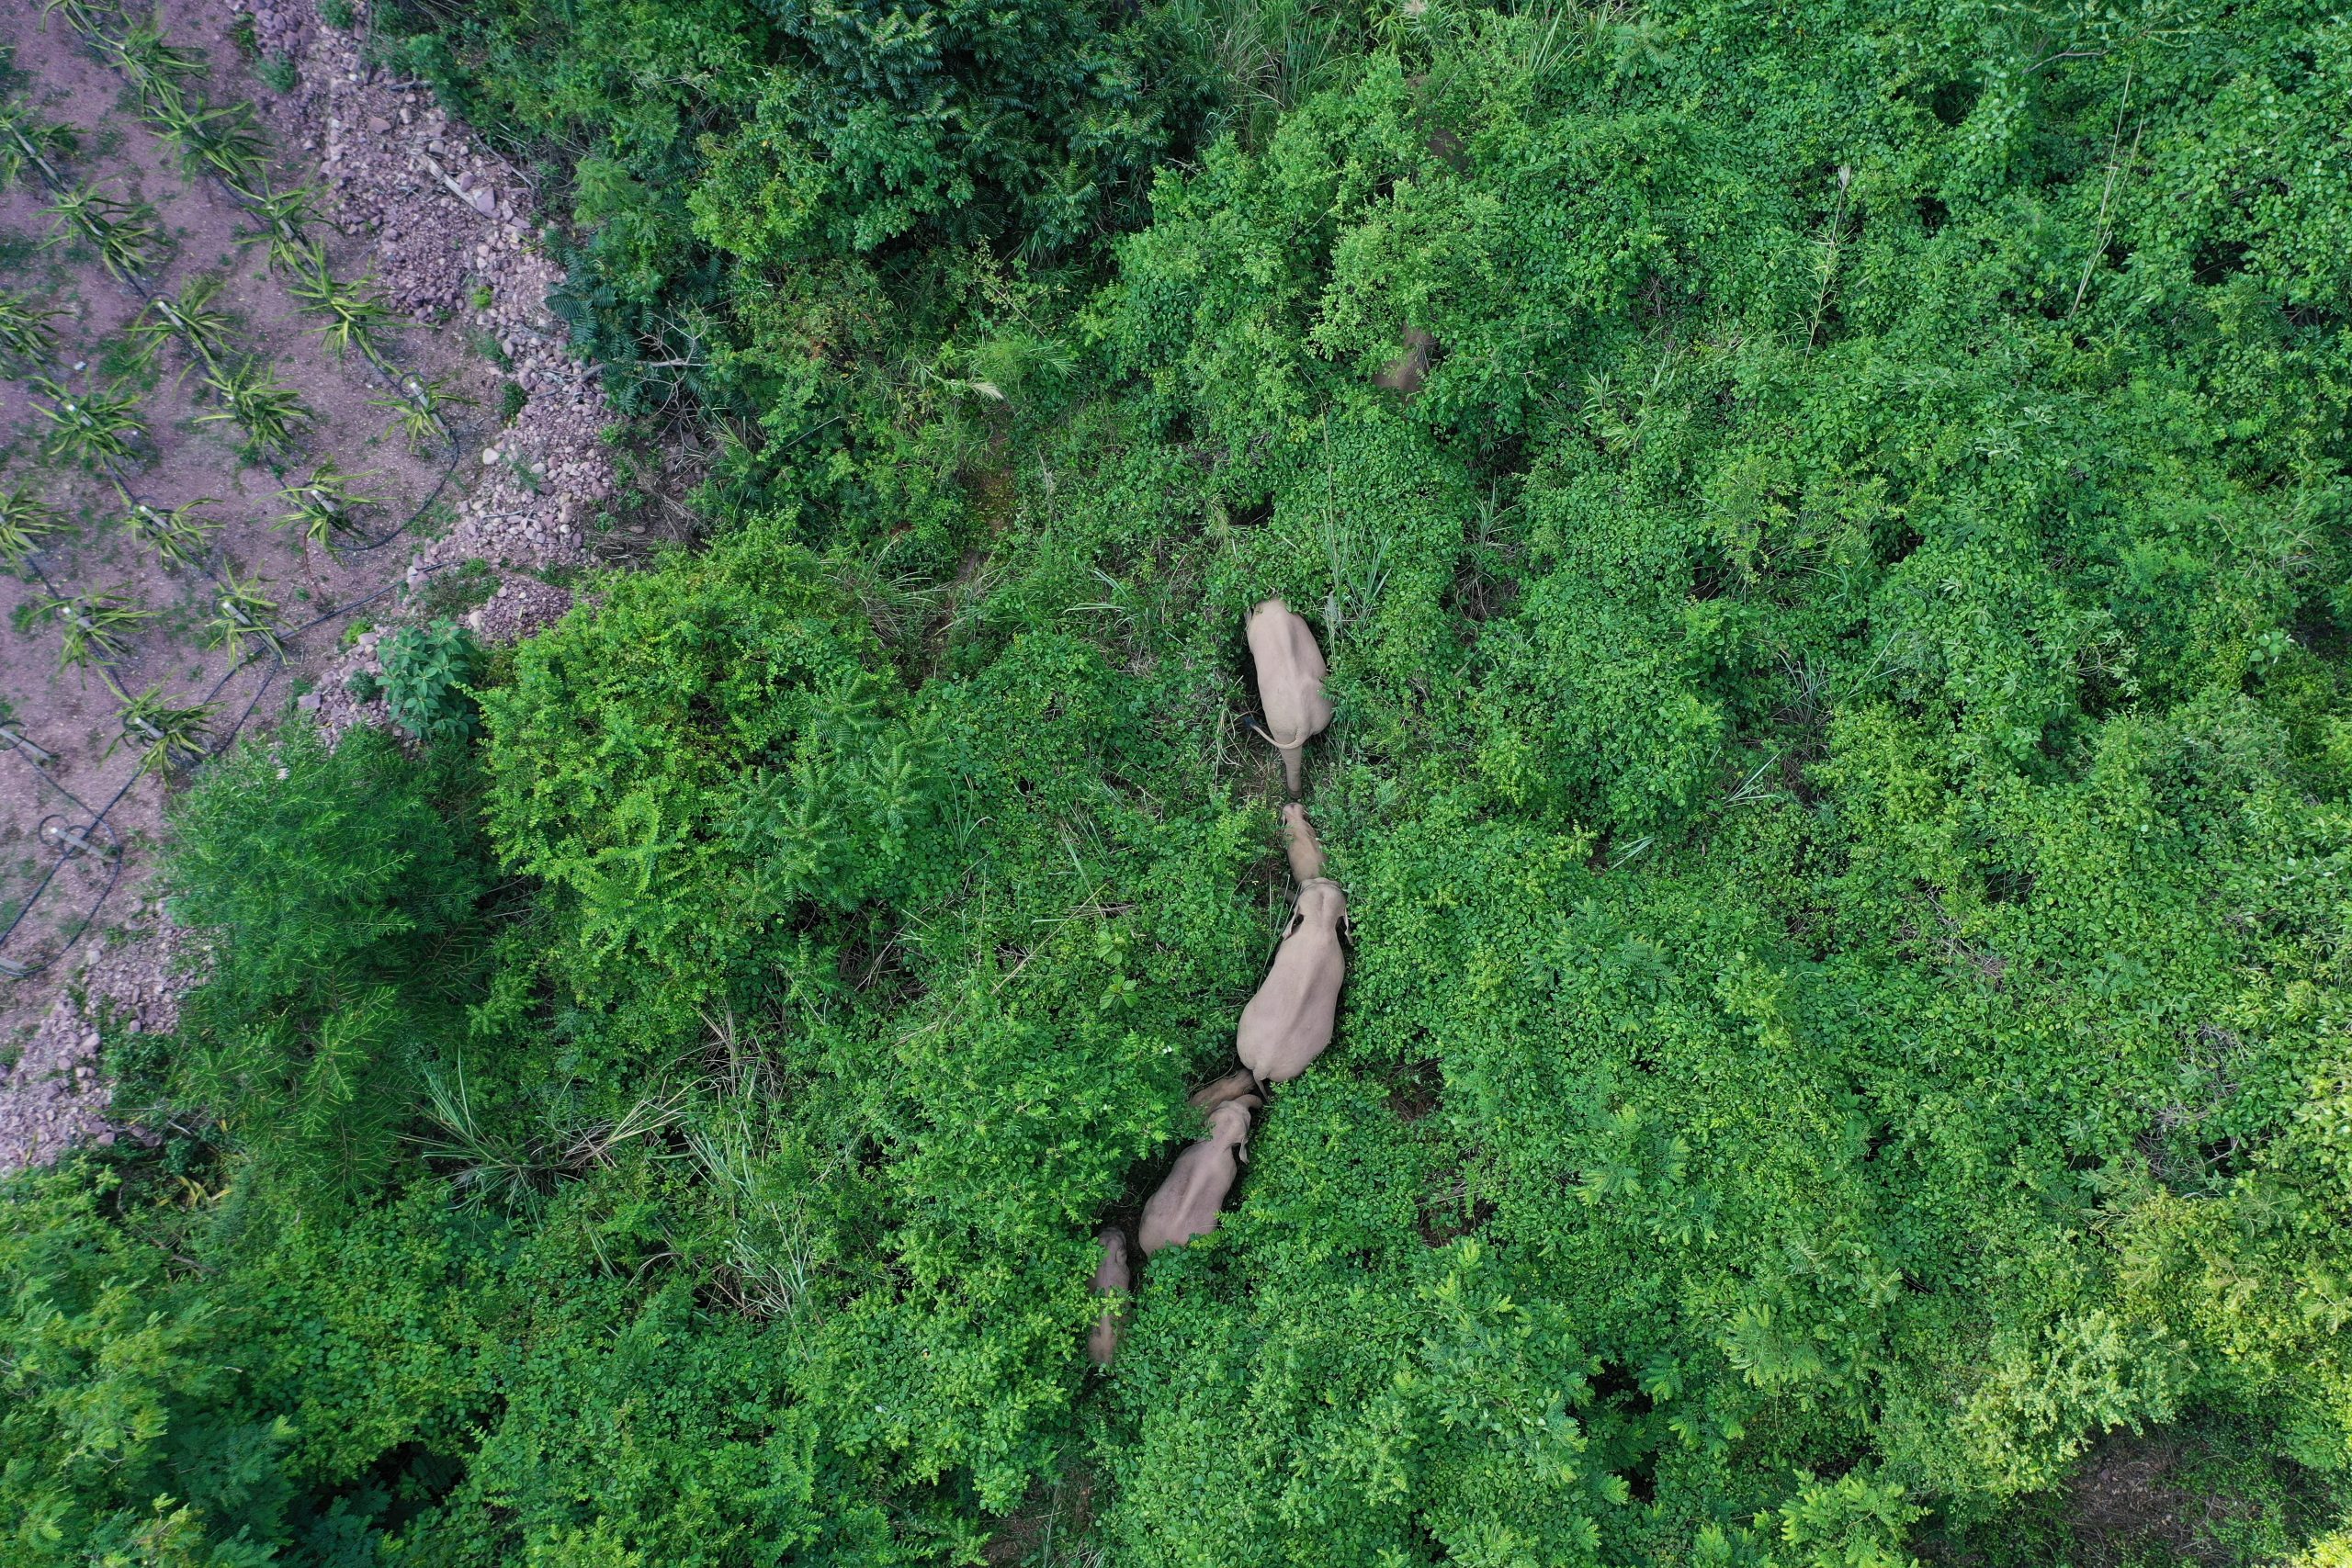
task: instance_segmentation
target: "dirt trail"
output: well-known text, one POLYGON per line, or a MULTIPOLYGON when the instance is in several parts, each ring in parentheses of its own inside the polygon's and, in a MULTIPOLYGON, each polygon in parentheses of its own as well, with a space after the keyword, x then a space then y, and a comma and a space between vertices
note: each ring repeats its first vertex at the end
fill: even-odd
MULTIPOLYGON (((419 89, 379 81, 349 33, 322 25, 312 0, 166 0, 160 19, 170 40, 207 51, 201 91, 215 104, 252 99, 277 150, 273 189, 314 186, 339 233, 320 230, 336 279, 368 278, 410 324, 389 339, 399 369, 440 387, 455 449, 412 453, 375 401, 393 392, 355 355, 337 360, 266 265, 266 246, 239 243, 250 217, 219 182, 191 179, 141 117, 124 82, 55 17, 28 5, 0 7, 0 43, 13 51, 17 96, 83 132, 71 176, 153 205, 173 253, 148 281, 162 293, 216 276, 242 352, 259 355, 316 415, 298 457, 275 464, 252 461, 170 348, 147 375, 130 375, 151 440, 124 474, 137 498, 162 507, 214 497, 220 526, 209 565, 171 567, 120 528, 121 502, 102 474, 46 457, 36 374, 78 389, 103 388, 124 371, 126 332, 143 299, 77 245, 44 247, 51 193, 32 186, 0 196, 0 286, 56 309, 57 363, 0 378, 0 488, 29 484, 72 519, 33 563, 67 595, 119 588, 158 615, 132 633, 114 674, 128 694, 155 684, 172 703, 216 702, 215 732, 271 717, 290 692, 330 729, 390 718, 379 701, 360 705, 345 688, 353 674, 378 670, 368 622, 454 611, 492 641, 526 634, 569 607, 568 573, 584 565, 618 487, 601 433, 610 420, 594 369, 571 360, 545 300, 562 275, 535 244, 540 222, 525 183, 419 89), (324 552, 274 526, 278 491, 324 458, 356 474, 386 503, 366 520, 375 534, 417 513, 410 533, 373 551, 324 552), (263 658, 243 667, 199 635, 223 575, 262 582, 288 635, 285 664, 263 658), (239 30, 263 57, 291 62, 295 85, 279 92, 258 78, 239 30), (477 583, 470 607, 449 585, 477 583)), ((0 922, 61 866, 0 957, 37 974, 0 982, 0 1173, 51 1156, 73 1139, 109 1137, 95 1059, 101 1016, 125 1030, 168 1030, 175 1020, 175 944, 150 887, 163 786, 120 742, 119 701, 98 677, 57 668, 57 633, 31 610, 49 590, 29 575, 0 581, 0 605, 19 629, 0 632, 0 686, 12 732, 51 755, 46 762, 0 737, 0 922), (118 844, 118 857, 58 856, 61 832, 118 844)))

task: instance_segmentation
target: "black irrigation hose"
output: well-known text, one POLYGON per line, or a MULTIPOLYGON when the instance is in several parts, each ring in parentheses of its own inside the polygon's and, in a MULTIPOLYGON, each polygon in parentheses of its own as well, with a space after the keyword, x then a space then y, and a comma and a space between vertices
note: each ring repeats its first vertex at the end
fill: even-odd
MULTIPOLYGON (((121 873, 119 842, 111 827, 96 818, 80 830, 85 834, 103 827, 114 852, 108 858, 111 867, 105 886, 72 933, 62 941, 57 953, 30 966, 20 966, 0 957, 0 975, 12 979, 28 979, 42 974, 61 957, 70 953, 86 931, 119 883, 121 873)), ((5 930, 0 930, 0 944, 4 944, 20 923, 36 908, 67 862, 81 850, 70 846, 62 852, 5 930)))
POLYGON ((381 537, 361 544, 344 547, 341 553, 345 555, 366 554, 388 546, 402 536, 436 503, 457 470, 463 451, 453 432, 448 434, 447 459, 435 486, 406 519, 381 537))

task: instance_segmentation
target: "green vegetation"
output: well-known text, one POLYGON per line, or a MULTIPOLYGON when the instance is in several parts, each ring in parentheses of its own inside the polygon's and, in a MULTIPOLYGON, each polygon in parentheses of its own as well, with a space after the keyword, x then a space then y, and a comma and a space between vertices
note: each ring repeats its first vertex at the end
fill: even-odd
POLYGON ((241 579, 232 574, 213 581, 215 615, 206 623, 208 640, 225 649, 232 662, 241 662, 256 652, 283 654, 282 643, 273 623, 279 606, 261 591, 267 585, 255 579, 241 579))
POLYGON ((54 350, 54 333, 48 323, 63 312, 38 308, 20 295, 0 289, 0 352, 21 367, 35 367, 47 364, 54 350))
POLYGON ((291 509, 278 515, 277 525, 297 530, 310 545, 331 549, 338 533, 357 535, 356 515, 382 505, 381 498, 362 493, 357 482, 374 473, 354 475, 345 472, 330 460, 316 463, 309 479, 277 491, 279 499, 291 502, 291 509))
POLYGON ((169 885, 210 964, 175 1037, 110 1045, 161 1146, 93 1153, 19 1183, 0 1249, 0 1485, 26 1562, 1276 1565, 2338 1563, 2352 1548, 2352 983, 2343 880, 2351 820, 2351 197, 2340 175, 2352 45, 2324 11, 1719 4, 1514 11, 1435 0, 1388 12, 1036 2, 1009 10, 489 1, 377 11, 375 46, 544 169, 575 235, 565 310, 642 436, 693 420, 716 442, 697 547, 600 579, 556 628, 479 657, 447 623, 388 637, 383 685, 415 743, 286 728, 204 767, 175 806, 169 885), (1310 751, 1311 804, 1356 925, 1336 1045, 1269 1106, 1220 1228, 1144 1266, 1116 1365, 1085 1369, 1097 1226, 1127 1221, 1182 1138, 1287 912, 1272 753, 1250 733, 1241 617, 1278 593, 1315 622, 1340 716, 1310 751))
POLYGON ((106 197, 94 185, 59 189, 48 210, 55 219, 52 243, 80 240, 91 244, 107 271, 119 280, 130 283, 160 264, 169 244, 152 203, 106 197))
POLYGON ((394 720, 413 739, 428 742, 464 741, 478 732, 475 703, 465 687, 476 678, 480 650, 468 631, 445 619, 424 626, 402 627, 387 638, 382 649, 382 689, 394 720))
POLYGON ((160 687, 151 687, 126 703, 119 716, 122 732, 114 745, 130 747, 140 756, 141 773, 167 772, 205 759, 214 710, 210 705, 175 705, 167 700, 160 687))
POLYGON ((64 520, 58 509, 47 503, 38 492, 28 487, 17 486, 0 491, 0 560, 12 571, 21 572, 44 538, 59 530, 64 520))
POLYGON ((84 597, 48 597, 30 602, 29 613, 37 617, 54 617, 61 636, 59 670, 101 671, 121 660, 129 651, 127 639, 137 627, 154 618, 156 613, 136 603, 125 589, 116 588, 84 597))
POLYGON ((139 413, 139 393, 120 385, 78 392, 44 375, 28 378, 33 389, 49 401, 31 406, 50 425, 44 451, 53 459, 97 465, 129 459, 150 442, 139 413))

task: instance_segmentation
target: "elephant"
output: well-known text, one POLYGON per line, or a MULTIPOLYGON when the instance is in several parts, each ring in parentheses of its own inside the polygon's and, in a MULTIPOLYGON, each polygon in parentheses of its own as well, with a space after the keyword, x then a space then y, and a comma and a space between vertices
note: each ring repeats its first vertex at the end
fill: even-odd
POLYGON ((1346 913, 1345 897, 1336 881, 1317 877, 1302 886, 1297 905, 1268 976, 1242 1011, 1237 1033, 1237 1055, 1261 1083, 1284 1082, 1300 1075, 1329 1044, 1346 964, 1339 931, 1346 913))
POLYGON ((1334 711, 1322 688, 1328 667, 1307 623, 1278 599, 1270 599, 1254 607, 1247 623, 1247 637, 1255 662, 1266 731, 1283 758, 1288 794, 1296 797, 1303 784, 1303 756, 1306 743, 1329 725, 1334 711))
MULTIPOLYGON (((1131 1288, 1131 1276, 1125 1235, 1117 1226, 1105 1226, 1097 1236, 1103 1249, 1103 1258, 1090 1281, 1094 1294, 1122 1298, 1131 1288)), ((1090 1362, 1101 1368, 1112 1364, 1125 1314, 1123 1303, 1106 1306, 1089 1337, 1087 1352, 1090 1362)))
POLYGON ((1431 333, 1408 325, 1404 329, 1402 352, 1387 363, 1374 378, 1374 384, 1385 389, 1398 391, 1409 399, 1419 388, 1430 368, 1436 341, 1431 333))
POLYGON ((1138 1229, 1138 1243, 1147 1257, 1170 1246, 1180 1246, 1216 1228, 1221 1208, 1236 1179, 1259 1098, 1251 1093, 1221 1102, 1209 1115, 1210 1135, 1189 1145, 1179 1156, 1166 1179, 1146 1202, 1138 1229))
POLYGON ((1193 1091, 1188 1098, 1187 1104, 1205 1113, 1212 1111, 1220 1104, 1255 1092, 1258 1087, 1256 1079, 1246 1067, 1237 1069, 1193 1091))
POLYGON ((1295 879, 1302 886, 1324 876, 1324 855, 1314 828, 1302 805, 1294 801, 1284 806, 1282 815, 1286 854, 1295 879))

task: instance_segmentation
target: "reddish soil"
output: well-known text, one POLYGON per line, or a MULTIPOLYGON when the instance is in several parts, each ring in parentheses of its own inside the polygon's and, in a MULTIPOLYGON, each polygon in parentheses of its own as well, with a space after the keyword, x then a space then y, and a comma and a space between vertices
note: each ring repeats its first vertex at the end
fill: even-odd
POLYGON ((281 94, 258 80, 232 34, 241 11, 205 0, 166 0, 161 17, 172 41, 207 51, 210 101, 254 100, 281 152, 277 188, 315 185, 342 233, 322 230, 334 275, 347 283, 370 276, 412 324, 390 336, 401 368, 447 384, 456 450, 413 454, 373 400, 390 392, 357 355, 339 362, 271 273, 235 199, 212 181, 191 179, 139 116, 123 82, 56 18, 28 6, 0 7, 0 45, 13 50, 17 93, 82 132, 66 176, 153 204, 173 243, 147 284, 164 294, 217 276, 240 351, 261 356, 315 415, 298 455, 279 465, 247 460, 233 425, 199 419, 214 408, 175 343, 142 374, 128 367, 129 326, 145 304, 142 290, 110 278, 85 244, 50 243, 49 194, 36 184, 0 195, 0 286, 59 310, 56 365, 0 378, 0 488, 29 486, 72 518, 22 575, 0 578, 0 684, 15 731, 51 758, 0 744, 0 923, 39 895, 0 952, 25 977, 0 980, 0 1173, 52 1155, 70 1138, 108 1136, 93 1058, 102 1015, 127 1030, 170 1028, 176 968, 151 882, 165 785, 120 739, 119 702, 96 674, 59 669, 56 623, 30 609, 51 592, 120 592, 157 614, 132 634, 114 676, 127 693, 159 685, 175 704, 214 701, 216 739, 243 722, 268 723, 290 699, 333 728, 388 716, 351 699, 344 682, 374 665, 375 626, 456 612, 492 639, 524 635, 568 608, 567 572, 586 563, 616 487, 600 433, 609 420, 593 370, 569 358, 544 300, 561 274, 537 249, 526 187, 416 89, 377 82, 350 35, 320 25, 311 0, 253 0, 249 35, 266 54, 295 62, 296 86, 281 94), (102 475, 48 457, 30 378, 42 373, 74 389, 135 386, 148 440, 119 474, 136 497, 160 508, 212 497, 220 525, 211 570, 265 582, 287 655, 239 667, 204 635, 219 590, 202 570, 171 567, 120 528, 121 504, 102 475), (373 549, 325 552, 275 526, 279 491, 329 458, 384 503, 361 520, 372 538, 407 530, 373 549), (113 853, 62 853, 74 831, 113 853))

